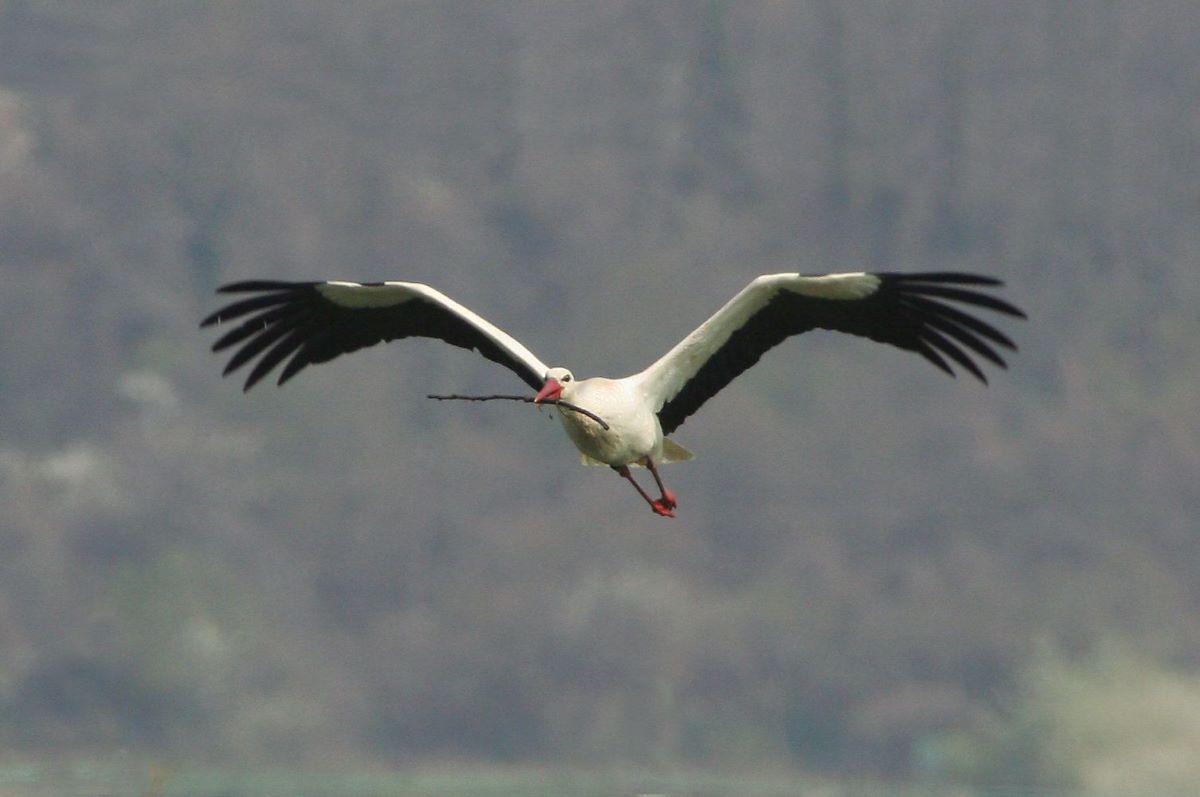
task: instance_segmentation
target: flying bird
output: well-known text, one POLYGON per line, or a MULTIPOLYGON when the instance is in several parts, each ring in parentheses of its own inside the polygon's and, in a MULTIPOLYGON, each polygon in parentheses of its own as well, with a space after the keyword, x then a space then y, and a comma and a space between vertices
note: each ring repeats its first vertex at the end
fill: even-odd
POLYGON ((667 437, 708 400, 785 338, 818 328, 844 332, 913 351, 953 377, 952 362, 986 384, 987 379, 975 356, 1003 369, 1007 365, 997 349, 1017 350, 1007 335, 967 311, 973 307, 1023 319, 1023 311, 986 291, 1002 285, 995 278, 965 273, 854 273, 815 275, 784 273, 758 276, 701 325, 644 370, 623 378, 576 378, 568 368, 548 366, 519 341, 469 309, 426 284, 397 281, 366 283, 342 281, 307 282, 245 281, 221 286, 219 293, 246 295, 203 319, 202 327, 241 320, 213 344, 213 351, 235 350, 224 371, 226 375, 255 360, 243 387, 248 390, 282 364, 277 381, 281 386, 304 368, 377 343, 410 337, 429 337, 473 351, 513 372, 535 391, 534 404, 556 402, 564 428, 587 464, 605 464, 629 481, 656 514, 673 518, 678 499, 664 484, 657 466, 693 458, 691 453, 667 437), (631 474, 630 465, 648 468, 660 495, 653 499, 631 474))

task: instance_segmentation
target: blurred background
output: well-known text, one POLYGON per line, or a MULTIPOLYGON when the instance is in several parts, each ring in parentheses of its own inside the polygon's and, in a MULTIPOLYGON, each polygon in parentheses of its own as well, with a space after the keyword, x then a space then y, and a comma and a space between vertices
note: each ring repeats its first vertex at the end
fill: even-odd
POLYGON ((1200 778, 1200 280, 1200 6, 1189 2, 686 2, 130 0, 0 0, 0 762, 102 760, 114 754, 181 765, 390 769, 442 764, 802 773, 815 777, 1028 785, 1113 793, 1185 791, 1200 778), (817 332, 780 346, 675 434, 698 458, 665 473, 681 500, 677 521, 660 520, 608 471, 582 468, 556 421, 521 404, 436 404, 425 393, 522 391, 512 374, 462 350, 423 340, 375 348, 244 395, 197 326, 222 282, 247 278, 429 281, 580 375, 625 375, 646 366, 760 272, 862 270, 970 270, 1000 276, 1030 321, 1000 324, 1023 348, 987 387, 947 378, 914 354, 817 332))

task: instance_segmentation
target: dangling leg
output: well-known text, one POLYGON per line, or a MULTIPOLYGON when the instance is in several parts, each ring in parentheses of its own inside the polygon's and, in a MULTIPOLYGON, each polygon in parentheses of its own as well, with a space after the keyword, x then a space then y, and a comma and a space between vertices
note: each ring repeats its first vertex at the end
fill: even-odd
POLYGON ((667 509, 673 509, 677 507, 676 495, 665 487, 656 466, 650 457, 646 457, 645 462, 647 467, 652 474, 659 490, 661 494, 661 502, 667 509))
POLYGON ((619 475, 629 481, 640 495, 651 507, 652 511, 661 516, 668 517, 674 517, 671 507, 666 504, 664 499, 653 500, 641 487, 632 476, 628 467, 624 465, 619 466, 613 465, 612 469, 616 471, 619 475))

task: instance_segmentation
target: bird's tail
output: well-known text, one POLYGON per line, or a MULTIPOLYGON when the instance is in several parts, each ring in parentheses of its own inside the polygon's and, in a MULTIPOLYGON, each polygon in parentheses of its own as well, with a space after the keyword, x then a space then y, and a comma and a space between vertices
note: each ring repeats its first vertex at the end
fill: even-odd
POLYGON ((663 452, 661 464, 688 461, 694 458, 694 454, 680 445, 669 439, 663 439, 663 452))

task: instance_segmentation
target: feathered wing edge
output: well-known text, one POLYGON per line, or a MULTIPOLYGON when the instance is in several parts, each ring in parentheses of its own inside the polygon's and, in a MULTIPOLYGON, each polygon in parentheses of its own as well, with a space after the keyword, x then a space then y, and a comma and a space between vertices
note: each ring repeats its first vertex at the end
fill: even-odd
POLYGON ((914 351, 951 376, 956 375, 947 358, 970 373, 984 384, 988 383, 985 373, 972 358, 972 353, 1003 369, 1007 369, 1007 362, 996 350, 996 346, 1015 352, 1018 347, 1008 336, 955 304, 984 309, 1023 320, 1027 315, 1013 304, 978 289, 999 288, 1004 284, 998 279, 980 275, 949 272, 932 272, 911 274, 881 273, 880 303, 894 314, 891 323, 867 337, 914 351))
POLYGON ((382 342, 408 337, 434 337, 459 347, 475 350, 488 359, 508 368, 534 389, 542 386, 547 366, 519 342, 472 311, 426 285, 418 283, 291 282, 254 280, 222 285, 219 293, 252 294, 215 311, 201 322, 202 328, 238 319, 242 322, 217 340, 211 349, 216 352, 237 347, 223 372, 226 376, 258 357, 246 380, 243 390, 248 390, 286 360, 276 383, 282 385, 307 365, 329 361, 337 356, 382 342))
POLYGON ((996 348, 1016 350, 1016 345, 1005 334, 965 310, 961 306, 985 309, 1021 319, 1026 315, 1010 303, 982 291, 1001 286, 1000 280, 980 275, 949 272, 862 274, 858 273, 809 276, 794 274, 765 275, 756 279, 699 328, 641 374, 648 390, 661 402, 658 414, 664 434, 669 434, 717 392, 760 359, 764 353, 788 337, 818 328, 845 332, 914 351, 953 377, 953 362, 986 384, 986 376, 972 355, 1005 369, 1006 362, 996 348))

